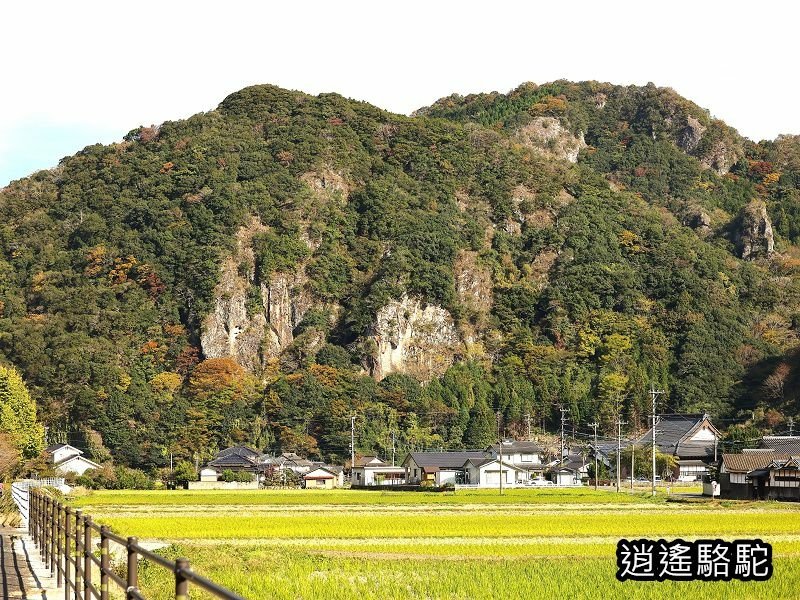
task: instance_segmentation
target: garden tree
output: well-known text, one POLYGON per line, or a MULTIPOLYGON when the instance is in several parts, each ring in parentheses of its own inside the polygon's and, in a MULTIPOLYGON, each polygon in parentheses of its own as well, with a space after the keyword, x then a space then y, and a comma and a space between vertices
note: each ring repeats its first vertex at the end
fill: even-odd
POLYGON ((182 485, 188 482, 197 480, 198 475, 192 463, 188 461, 179 461, 175 466, 172 476, 175 482, 182 485))
MULTIPOLYGON (((630 474, 631 456, 633 452, 634 470, 634 478, 639 478, 652 479, 652 444, 646 444, 638 445, 632 450, 631 446, 624 447, 620 454, 620 463, 624 471, 630 474)), ((663 453, 657 449, 656 452, 656 474, 658 477, 667 478, 672 476, 677 465, 677 460, 674 455, 663 453)), ((612 464, 615 464, 616 458, 616 451, 610 457, 612 464)))
POLYGON ((44 427, 37 421, 36 407, 35 403, 31 397, 20 374, 15 368, 0 365, 0 434, 4 434, 16 450, 18 460, 25 460, 39 455, 44 450, 44 427))

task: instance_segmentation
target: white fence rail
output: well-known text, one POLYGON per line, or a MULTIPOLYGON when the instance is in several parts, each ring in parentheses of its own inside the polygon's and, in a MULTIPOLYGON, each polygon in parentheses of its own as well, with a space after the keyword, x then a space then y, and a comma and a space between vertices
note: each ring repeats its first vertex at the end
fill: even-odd
POLYGON ((65 485, 65 478, 43 478, 41 479, 27 479, 15 481, 11 485, 12 498, 23 520, 23 526, 27 528, 29 517, 29 492, 30 488, 46 487, 59 487, 65 485))

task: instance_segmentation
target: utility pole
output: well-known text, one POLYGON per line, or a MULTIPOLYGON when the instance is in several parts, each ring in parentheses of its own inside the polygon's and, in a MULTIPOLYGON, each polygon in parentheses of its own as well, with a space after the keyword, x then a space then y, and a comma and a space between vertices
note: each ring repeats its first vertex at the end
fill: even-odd
POLYGON ((500 411, 496 411, 496 416, 498 433, 499 455, 499 494, 503 496, 503 442, 502 435, 500 435, 501 430, 500 426, 501 422, 501 415, 500 411))
POLYGON ((632 492, 634 485, 635 456, 635 440, 632 441, 631 448, 631 463, 630 484, 630 488, 632 492))
MULTIPOLYGON (((657 390, 651 385, 650 393, 652 402, 652 495, 656 496, 656 428, 658 420, 656 412, 656 400, 657 396, 664 393, 662 390, 657 390)), ((716 442, 715 444, 715 455, 716 453, 716 442)))
POLYGON ((793 421, 793 417, 790 416, 788 420, 789 420, 789 436, 792 437, 793 435, 793 428, 794 424, 793 421))
POLYGON ((598 491, 598 480, 599 476, 598 469, 598 460, 597 437, 597 432, 598 422, 588 424, 590 428, 591 426, 594 430, 594 451, 595 467, 594 472, 595 486, 595 490, 598 491))
POLYGON ((392 466, 395 466, 395 432, 393 429, 391 433, 392 443, 392 466))
POLYGON ((527 441, 531 441, 532 434, 531 425, 531 417, 530 413, 526 413, 524 417, 525 417, 526 426, 527 434, 527 441))
POLYGON ((621 414, 618 413, 618 416, 616 422, 618 430, 618 450, 617 454, 616 483, 616 491, 620 493, 621 487, 621 426, 628 423, 621 420, 621 414))
POLYGON ((355 441, 354 428, 356 416, 352 414, 351 419, 351 472, 350 477, 352 486, 353 475, 353 471, 355 467, 355 447, 354 443, 355 441))
POLYGON ((560 458, 562 461, 564 457, 565 443, 565 426, 566 418, 565 414, 571 410, 560 405, 561 419, 561 449, 560 458))

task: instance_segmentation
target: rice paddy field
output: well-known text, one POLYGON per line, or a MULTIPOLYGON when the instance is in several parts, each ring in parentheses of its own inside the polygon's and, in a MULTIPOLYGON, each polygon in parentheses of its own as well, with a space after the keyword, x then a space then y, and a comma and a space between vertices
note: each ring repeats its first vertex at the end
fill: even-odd
MULTIPOLYGON (((615 598, 634 599, 676 598, 685 594, 693 600, 732 598, 800 598, 800 506, 792 503, 714 502, 684 493, 680 498, 577 489, 508 490, 501 498, 496 490, 474 490, 445 493, 320 490, 229 492, 196 491, 96 492, 70 501, 123 535, 136 535, 143 541, 162 544, 159 552, 171 558, 187 556, 197 571, 250 599, 318 600, 441 599, 615 598), (619 582, 615 577, 617 540, 637 537, 675 539, 720 538, 728 541, 757 537, 773 545, 775 574, 768 582, 619 582)), ((172 598, 171 574, 150 565, 142 569, 141 586, 150 599, 172 598)), ((196 591, 191 598, 208 597, 196 591)))

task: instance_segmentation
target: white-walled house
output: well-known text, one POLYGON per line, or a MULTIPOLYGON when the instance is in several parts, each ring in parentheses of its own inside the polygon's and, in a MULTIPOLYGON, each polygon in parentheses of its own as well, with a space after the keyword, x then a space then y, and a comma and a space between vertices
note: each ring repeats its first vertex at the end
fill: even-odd
POLYGON ((305 489, 330 489, 342 487, 344 484, 344 476, 342 467, 324 466, 319 466, 306 473, 303 477, 305 485, 305 489))
POLYGON ((101 465, 82 456, 84 452, 68 444, 55 444, 46 448, 45 452, 50 455, 55 468, 56 473, 63 475, 69 473, 74 473, 79 476, 92 469, 99 469, 101 465))
POLYGON ((526 471, 506 461, 504 456, 502 464, 502 470, 499 458, 471 458, 466 461, 463 466, 465 473, 465 484, 493 488, 499 487, 501 478, 504 486, 511 487, 524 484, 528 476, 526 471))
POLYGON ((359 486, 388 485, 402 485, 406 483, 406 472, 404 468, 400 466, 394 466, 383 464, 369 464, 367 465, 357 466, 352 469, 351 484, 359 486))
POLYGON ((413 484, 442 486, 449 484, 463 484, 465 479, 464 464, 469 459, 483 460, 490 457, 485 451, 453 451, 451 452, 413 452, 407 455, 402 464, 406 475, 406 483, 413 484))
MULTIPOLYGON (((546 452, 544 448, 536 442, 528 441, 512 441, 504 440, 502 443, 502 450, 503 462, 511 464, 522 472, 522 476, 520 480, 533 480, 541 477, 546 468, 546 452)), ((487 449, 493 458, 499 458, 501 447, 497 444, 487 449)))

